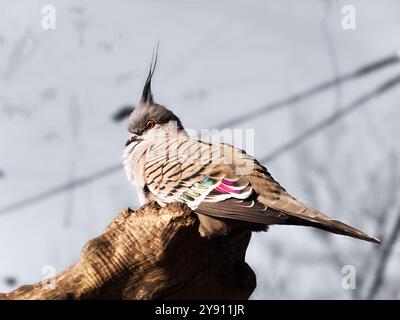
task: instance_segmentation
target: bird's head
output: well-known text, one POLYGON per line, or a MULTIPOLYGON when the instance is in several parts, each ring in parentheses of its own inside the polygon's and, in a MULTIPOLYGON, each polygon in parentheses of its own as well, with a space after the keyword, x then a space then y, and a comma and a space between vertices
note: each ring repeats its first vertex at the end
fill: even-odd
POLYGON ((133 134, 127 141, 126 146, 127 146, 134 142, 139 142, 149 137, 156 137, 161 132, 165 132, 174 128, 179 132, 183 130, 182 124, 179 118, 171 111, 165 107, 154 102, 151 87, 151 83, 157 60, 157 55, 154 62, 152 62, 147 79, 146 80, 138 107, 134 109, 129 118, 128 130, 133 134))

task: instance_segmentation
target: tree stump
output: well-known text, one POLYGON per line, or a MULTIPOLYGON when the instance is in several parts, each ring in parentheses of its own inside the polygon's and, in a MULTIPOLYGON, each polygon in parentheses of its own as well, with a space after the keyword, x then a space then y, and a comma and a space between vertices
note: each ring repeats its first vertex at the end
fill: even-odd
POLYGON ((252 234, 248 231, 234 232, 227 236, 211 239, 202 238, 198 231, 199 222, 196 215, 186 205, 175 203, 162 208, 155 203, 149 203, 135 212, 127 208, 118 215, 100 236, 91 240, 84 246, 78 263, 70 267, 56 276, 53 287, 43 286, 41 282, 31 285, 22 286, 10 293, 0 294, 0 299, 248 299, 256 285, 255 274, 245 261, 245 253, 252 234))

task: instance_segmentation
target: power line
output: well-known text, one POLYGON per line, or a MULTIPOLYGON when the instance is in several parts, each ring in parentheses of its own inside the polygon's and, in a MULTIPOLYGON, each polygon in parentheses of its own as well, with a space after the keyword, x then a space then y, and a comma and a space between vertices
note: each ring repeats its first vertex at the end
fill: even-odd
POLYGON ((367 102, 391 89, 400 83, 400 75, 387 81, 373 90, 357 99, 344 108, 339 110, 310 128, 292 140, 284 144, 266 156, 259 160, 263 163, 272 161, 287 151, 293 148, 307 139, 313 136, 322 130, 332 125, 350 113, 356 110, 367 103, 367 102))
POLYGON ((117 172, 121 170, 121 164, 108 167, 90 175, 85 176, 77 179, 55 187, 36 195, 27 198, 23 200, 12 203, 4 207, 0 208, 0 214, 2 214, 20 209, 27 206, 37 203, 55 196, 59 194, 74 188, 88 184, 94 181, 117 172))
MULTIPOLYGON (((218 129, 225 128, 227 124, 233 125, 240 122, 248 120, 253 117, 260 115, 260 112, 264 114, 306 98, 330 87, 344 82, 370 73, 399 61, 400 53, 381 60, 380 60, 360 68, 355 71, 335 79, 327 81, 303 92, 264 107, 263 110, 248 114, 242 117, 233 119, 217 126, 218 129)), ((365 103, 395 86, 400 80, 400 75, 386 82, 374 90, 358 99, 345 108, 322 121, 299 136, 280 147, 268 155, 262 158, 260 162, 272 161, 283 153, 289 150, 310 137, 339 120, 365 103)), ((116 164, 90 175, 82 177, 64 184, 57 186, 37 195, 15 202, 0 208, 0 214, 11 212, 50 198, 69 190, 80 186, 85 185, 117 172, 121 169, 121 164, 116 164)))

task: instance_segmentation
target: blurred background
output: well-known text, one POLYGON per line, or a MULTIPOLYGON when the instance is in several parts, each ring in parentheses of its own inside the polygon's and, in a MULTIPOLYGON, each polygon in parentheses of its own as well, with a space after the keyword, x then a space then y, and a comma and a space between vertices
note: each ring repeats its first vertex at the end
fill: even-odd
POLYGON ((294 196, 322 211, 380 238, 381 246, 303 227, 273 226, 268 233, 254 234, 247 255, 247 261, 257 274, 258 284, 252 299, 400 299, 400 196, 400 141, 400 66, 396 54, 400 47, 400 0, 336 1, 260 1, 187 1, 181 0, 159 1, 63 1, 1 0, 0 5, 0 291, 7 292, 21 285, 42 280, 43 266, 52 265, 58 273, 77 261, 82 247, 89 239, 99 235, 123 207, 137 208, 138 204, 136 193, 125 177, 121 164, 122 147, 128 136, 126 119, 117 119, 115 115, 124 107, 138 102, 155 44, 160 43, 159 61, 153 87, 156 101, 169 107, 180 116, 185 126, 193 129, 230 127, 255 130, 255 156, 265 164, 276 179, 294 196), (50 4, 56 9, 56 30, 45 30, 42 26, 42 6, 50 4), (356 288, 348 289, 342 285, 346 265, 353 266, 356 273, 356 288), (347 4, 355 9, 355 29, 345 29, 342 9, 347 4))

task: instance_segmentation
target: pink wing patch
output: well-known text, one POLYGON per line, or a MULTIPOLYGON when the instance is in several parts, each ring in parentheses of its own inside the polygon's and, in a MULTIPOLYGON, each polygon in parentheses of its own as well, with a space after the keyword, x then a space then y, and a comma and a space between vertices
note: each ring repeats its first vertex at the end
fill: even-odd
POLYGON ((241 193, 242 190, 236 189, 231 186, 235 186, 234 182, 226 179, 223 179, 221 182, 213 191, 221 193, 229 194, 230 193, 237 193, 235 194, 241 193))

